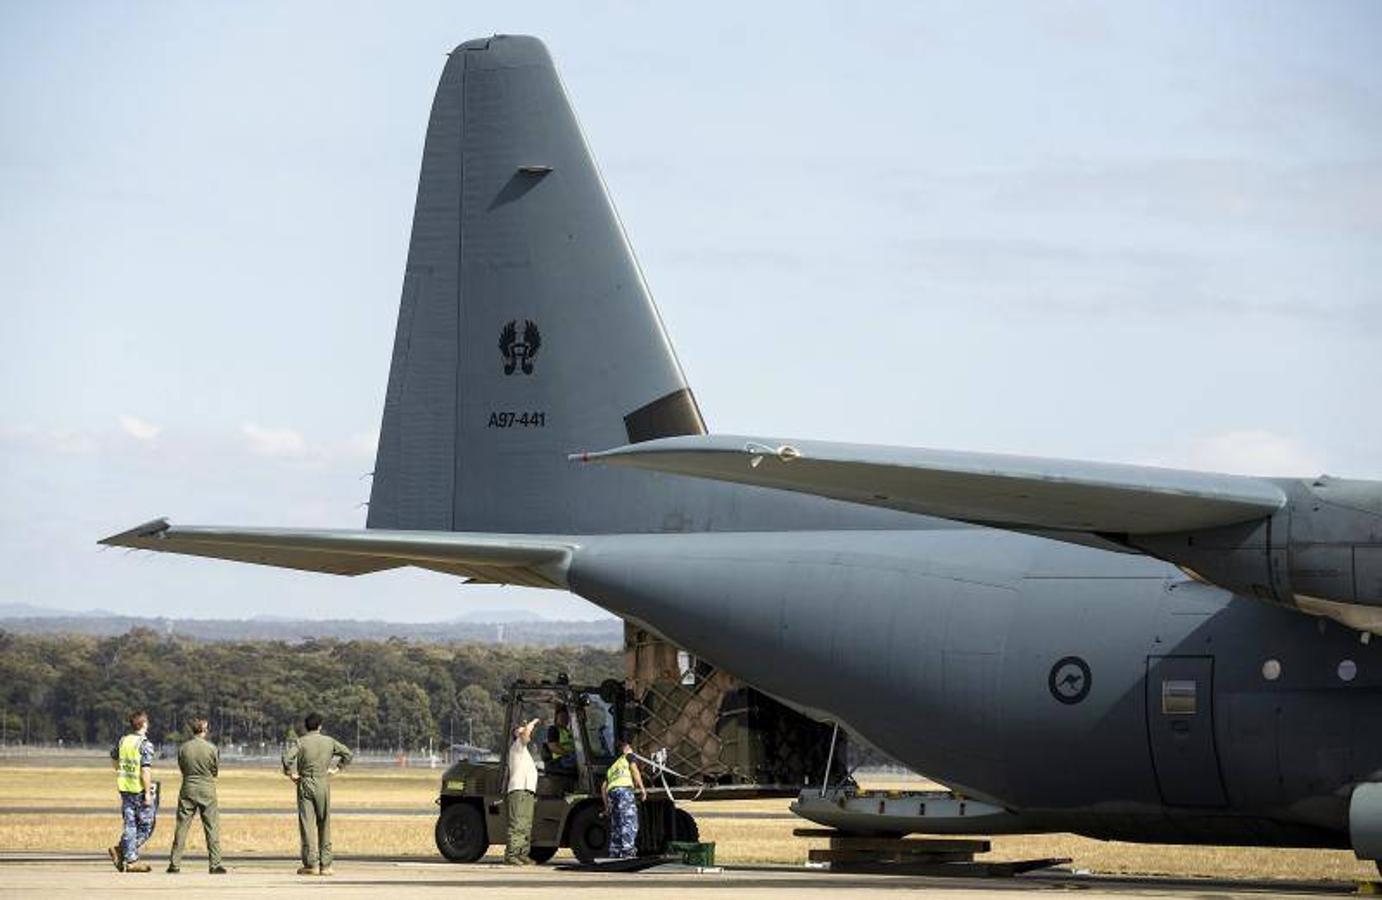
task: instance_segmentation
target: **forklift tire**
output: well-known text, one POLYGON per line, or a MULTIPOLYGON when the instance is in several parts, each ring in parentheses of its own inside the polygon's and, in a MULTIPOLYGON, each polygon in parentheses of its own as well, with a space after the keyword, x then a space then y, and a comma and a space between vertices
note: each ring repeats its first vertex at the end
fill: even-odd
POLYGON ((529 850, 529 857, 534 863, 543 864, 551 860, 559 848, 552 846, 532 846, 529 850))
POLYGON ((609 841, 609 823, 599 803, 588 803, 573 814, 568 825, 567 844, 580 862, 587 864, 606 855, 609 841))
POLYGON ((680 808, 674 810, 674 833, 671 839, 681 842, 699 843, 698 825, 692 815, 680 808))
POLYGON ((483 857, 489 845, 483 813, 473 804, 459 801, 444 808, 438 818, 434 835, 438 850, 448 861, 460 863, 473 863, 483 857))

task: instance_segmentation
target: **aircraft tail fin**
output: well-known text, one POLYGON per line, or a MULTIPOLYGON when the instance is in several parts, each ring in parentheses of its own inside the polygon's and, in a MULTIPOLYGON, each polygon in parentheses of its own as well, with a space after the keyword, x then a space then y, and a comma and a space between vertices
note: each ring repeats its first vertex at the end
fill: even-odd
POLYGON ((665 512, 650 501, 661 476, 566 463, 568 453, 676 435, 704 434, 704 425, 546 47, 534 37, 498 36, 465 43, 450 54, 433 104, 426 139, 367 523, 370 529, 566 534, 660 530, 665 512))

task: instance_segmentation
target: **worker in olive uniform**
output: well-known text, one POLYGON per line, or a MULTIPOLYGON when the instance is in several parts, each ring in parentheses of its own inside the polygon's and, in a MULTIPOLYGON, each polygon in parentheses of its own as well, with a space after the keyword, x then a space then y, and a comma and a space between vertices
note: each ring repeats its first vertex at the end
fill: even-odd
POLYGON ((620 754, 608 768, 602 789, 605 811, 610 818, 609 845, 609 857, 614 858, 631 858, 637 856, 637 838, 639 829, 638 810, 634 798, 635 787, 644 803, 648 798, 637 764, 634 760, 632 747, 626 740, 620 743, 620 754))
POLYGON ((533 731, 539 720, 535 718, 512 729, 507 761, 508 779, 506 787, 505 802, 508 829, 504 860, 508 865, 531 865, 535 863, 530 857, 531 839, 538 773, 528 747, 533 731))
POLYGON ((225 874, 227 870, 223 867, 219 841, 219 814, 216 783, 219 769, 219 753, 217 747, 207 740, 208 721, 199 717, 190 720, 188 724, 193 736, 179 746, 177 758, 182 778, 178 798, 175 830, 167 873, 178 873, 189 829, 194 816, 200 815, 205 835, 210 874, 225 874))
POLYGON ((120 841, 107 851, 118 872, 143 873, 151 871, 151 866, 139 860, 139 850, 149 838, 154 828, 156 812, 155 788, 151 769, 155 753, 153 744, 147 739, 148 714, 140 710, 129 717, 130 730, 120 740, 110 754, 117 773, 117 788, 120 796, 123 827, 120 841))
POLYGON ((314 712, 304 718, 306 733, 286 749, 282 758, 283 772, 296 784, 300 833, 302 866, 296 871, 300 875, 331 876, 332 850, 330 832, 330 776, 352 760, 352 751, 335 739, 321 733, 322 717, 314 712))

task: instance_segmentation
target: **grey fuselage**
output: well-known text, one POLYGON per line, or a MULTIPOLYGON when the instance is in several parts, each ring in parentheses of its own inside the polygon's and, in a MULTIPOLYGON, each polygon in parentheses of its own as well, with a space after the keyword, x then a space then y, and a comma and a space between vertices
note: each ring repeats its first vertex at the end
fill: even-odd
POLYGON ((960 526, 914 517, 918 529, 871 529, 612 535, 583 538, 568 574, 573 591, 607 609, 635 620, 790 704, 836 719, 909 766, 969 795, 998 803, 1017 813, 1013 830, 1059 830, 1124 840, 1347 847, 1349 790, 1382 771, 1378 649, 1337 625, 1187 579, 1177 568, 1152 559, 996 530, 960 526), (1161 709, 1164 685, 1194 682, 1194 713, 1171 715, 1161 709), (1067 683, 1058 699, 1057 675, 1077 685, 1083 674, 1071 656, 1084 662, 1090 683, 1083 697, 1067 683), (1347 659, 1357 672, 1351 682, 1338 675, 1347 659), (1263 674, 1270 660, 1281 670, 1273 681, 1263 674))

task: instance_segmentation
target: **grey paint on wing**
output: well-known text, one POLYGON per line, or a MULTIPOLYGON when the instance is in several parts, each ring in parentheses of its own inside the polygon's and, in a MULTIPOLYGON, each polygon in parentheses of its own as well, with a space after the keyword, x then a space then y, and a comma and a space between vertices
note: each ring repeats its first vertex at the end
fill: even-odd
POLYGON ((176 527, 160 518, 101 540, 102 545, 220 559, 338 575, 353 576, 405 566, 417 566, 481 581, 558 588, 567 588, 566 571, 577 540, 555 536, 510 535, 339 529, 232 528, 209 526, 176 527))
POLYGON ((1109 533, 1151 534, 1212 527, 1262 518, 1281 508, 1287 498, 1281 488, 1266 479, 1129 465, 993 454, 722 435, 674 437, 581 456, 590 461, 808 493, 874 506, 985 524, 1109 533))

